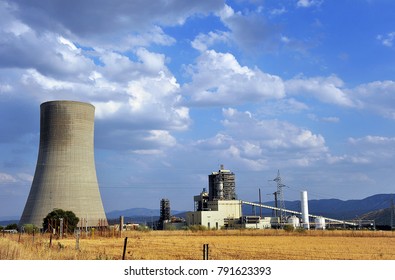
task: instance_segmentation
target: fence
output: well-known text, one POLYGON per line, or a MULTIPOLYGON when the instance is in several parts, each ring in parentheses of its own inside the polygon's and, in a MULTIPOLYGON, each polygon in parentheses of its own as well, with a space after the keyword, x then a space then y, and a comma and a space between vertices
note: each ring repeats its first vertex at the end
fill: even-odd
POLYGON ((110 259, 173 260, 200 260, 209 259, 213 260, 236 259, 395 259, 394 245, 395 239, 395 232, 364 232, 355 232, 355 235, 345 237, 323 232, 315 236, 300 235, 296 236, 285 235, 269 236, 255 235, 255 232, 245 232, 235 236, 236 232, 223 232, 223 235, 217 235, 221 232, 203 232, 199 233, 183 232, 139 232, 135 231, 121 233, 128 236, 122 237, 118 234, 113 238, 111 232, 87 236, 81 235, 69 236, 63 239, 58 236, 47 234, 4 234, 5 239, 12 240, 16 243, 21 244, 21 255, 23 251, 23 244, 34 244, 31 248, 36 251, 40 248, 41 252, 47 250, 52 252, 48 259, 59 259, 57 253, 70 252, 64 259, 70 257, 84 259, 110 259), (103 235, 110 235, 104 238, 103 235))

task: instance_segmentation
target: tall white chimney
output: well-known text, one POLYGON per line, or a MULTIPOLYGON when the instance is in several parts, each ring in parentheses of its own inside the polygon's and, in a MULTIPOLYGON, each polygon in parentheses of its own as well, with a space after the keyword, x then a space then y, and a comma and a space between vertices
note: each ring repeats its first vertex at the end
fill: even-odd
POLYGON ((303 226, 305 229, 309 229, 310 228, 309 223, 309 217, 308 206, 308 202, 307 191, 302 191, 301 194, 301 203, 302 221, 303 226))

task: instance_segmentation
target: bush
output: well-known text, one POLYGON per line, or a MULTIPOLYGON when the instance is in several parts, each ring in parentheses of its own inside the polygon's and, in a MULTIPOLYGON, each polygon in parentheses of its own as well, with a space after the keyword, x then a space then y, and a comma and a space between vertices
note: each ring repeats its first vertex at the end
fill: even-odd
POLYGON ((139 231, 146 232, 151 231, 151 228, 145 225, 138 225, 140 226, 136 229, 139 231))
POLYGON ((25 233, 32 234, 34 229, 35 232, 39 232, 39 228, 32 224, 26 224, 24 225, 23 226, 23 230, 25 233))
POLYGON ((194 232, 199 231, 205 231, 209 229, 205 226, 201 225, 192 225, 191 227, 190 225, 188 229, 194 232))
POLYGON ((288 225, 284 225, 283 229, 285 230, 283 231, 290 232, 294 231, 294 229, 295 229, 293 225, 286 224, 288 225))
POLYGON ((296 229, 296 232, 300 233, 304 233, 303 234, 307 232, 308 231, 304 228, 300 227, 296 229))
POLYGON ((167 226, 166 226, 165 230, 172 231, 177 230, 177 227, 173 225, 169 225, 167 226))

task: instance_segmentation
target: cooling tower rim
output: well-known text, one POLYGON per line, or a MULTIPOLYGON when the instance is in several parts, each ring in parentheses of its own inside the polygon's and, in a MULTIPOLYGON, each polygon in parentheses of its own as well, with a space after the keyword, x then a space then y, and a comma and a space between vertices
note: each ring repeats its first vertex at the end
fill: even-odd
POLYGON ((48 101, 41 103, 40 107, 48 106, 58 104, 77 104, 85 106, 89 106, 90 107, 95 108, 95 106, 89 103, 80 101, 66 100, 51 100, 53 101, 48 101))

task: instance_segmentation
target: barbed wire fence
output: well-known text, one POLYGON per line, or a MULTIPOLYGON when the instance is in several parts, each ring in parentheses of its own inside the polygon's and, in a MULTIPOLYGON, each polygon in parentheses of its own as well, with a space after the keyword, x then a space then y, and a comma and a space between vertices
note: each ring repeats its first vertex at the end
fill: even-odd
MULTIPOLYGON (((141 232, 125 232, 110 230, 105 231, 98 231, 96 235, 79 236, 75 236, 75 250, 84 249, 84 243, 80 243, 81 239, 111 239, 112 247, 119 248, 119 255, 114 259, 160 259, 164 260, 169 259, 199 260, 206 259, 214 260, 237 259, 274 259, 281 260, 304 259, 370 259, 395 259, 395 251, 382 251, 378 250, 373 253, 362 248, 353 251, 350 247, 339 249, 339 246, 329 246, 323 249, 321 247, 309 246, 307 243, 305 247, 289 245, 286 250, 273 246, 266 246, 261 244, 247 243, 241 241, 238 243, 231 243, 227 244, 210 241, 204 242, 180 242, 173 236, 169 233, 169 241, 164 238, 156 240, 156 236, 151 236, 148 231, 146 235, 141 232)), ((50 248, 53 236, 46 234, 31 233, 29 234, 1 234, 2 237, 7 237, 18 242, 24 242, 46 244, 50 248)), ((394 245, 393 235, 388 241, 390 247, 394 245)), ((202 233, 195 236, 204 237, 206 233, 202 233)), ((184 234, 188 237, 189 233, 184 234)), ((67 238, 72 240, 70 236, 67 238)))
POLYGON ((157 256, 152 259, 164 259, 213 260, 238 259, 240 260, 251 259, 261 260, 262 259, 290 260, 305 259, 314 260, 331 259, 336 260, 351 259, 382 259, 385 254, 385 259, 395 259, 395 252, 382 252, 378 251, 373 254, 363 250, 356 252, 346 250, 346 259, 345 256, 345 251, 338 248, 326 248, 325 250, 318 248, 310 248, 307 246, 303 248, 290 248, 286 250, 280 248, 276 249, 272 247, 268 247, 249 245, 242 245, 235 244, 225 245, 212 243, 181 245, 176 242, 161 242, 150 241, 148 246, 144 241, 144 251, 139 250, 133 254, 133 249, 143 246, 139 241, 130 238, 127 247, 125 242, 124 252, 129 251, 128 255, 122 258, 129 257, 132 259, 145 259, 145 256, 157 256))

